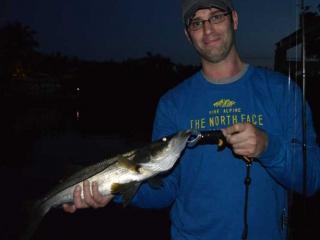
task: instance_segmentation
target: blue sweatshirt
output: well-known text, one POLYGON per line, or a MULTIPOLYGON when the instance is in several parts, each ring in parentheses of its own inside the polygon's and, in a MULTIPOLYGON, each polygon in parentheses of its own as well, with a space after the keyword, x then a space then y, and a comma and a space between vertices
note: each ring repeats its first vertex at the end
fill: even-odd
MULTIPOLYGON (((201 72, 197 73, 166 93, 159 101, 154 124, 153 140, 174 133, 180 130, 190 128, 200 130, 220 129, 241 122, 250 122, 267 133, 269 140, 268 147, 256 161, 251 165, 251 184, 249 188, 248 211, 248 223, 249 229, 248 236, 250 240, 278 240, 286 238, 286 225, 282 222, 287 213, 287 189, 302 192, 303 186, 301 99, 301 93, 298 87, 286 77, 277 73, 267 70, 249 66, 246 72, 237 80, 227 84, 213 84, 206 80, 201 72)), ((186 239, 213 240, 211 239, 240 240, 244 224, 244 211, 246 166, 244 161, 234 156, 231 149, 227 148, 222 151, 217 151, 217 147, 213 145, 204 145, 193 148, 187 148, 173 170, 164 177, 164 183, 161 189, 153 189, 147 184, 142 185, 133 200, 134 205, 145 208, 162 208, 171 206, 171 235, 174 240, 186 239)), ((320 184, 319 175, 319 148, 316 144, 316 139, 309 107, 307 113, 308 129, 307 133, 308 167, 307 190, 308 194, 312 194, 320 184)))

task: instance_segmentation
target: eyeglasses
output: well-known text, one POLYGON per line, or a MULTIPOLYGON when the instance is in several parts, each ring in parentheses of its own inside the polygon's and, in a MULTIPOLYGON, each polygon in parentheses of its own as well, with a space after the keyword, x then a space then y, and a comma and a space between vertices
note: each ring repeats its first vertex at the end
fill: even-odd
POLYGON ((191 20, 189 21, 188 28, 192 31, 196 31, 202 29, 205 23, 206 22, 208 21, 211 25, 220 23, 224 21, 226 16, 231 14, 231 12, 224 12, 226 13, 215 14, 210 17, 206 20, 197 19, 191 20))

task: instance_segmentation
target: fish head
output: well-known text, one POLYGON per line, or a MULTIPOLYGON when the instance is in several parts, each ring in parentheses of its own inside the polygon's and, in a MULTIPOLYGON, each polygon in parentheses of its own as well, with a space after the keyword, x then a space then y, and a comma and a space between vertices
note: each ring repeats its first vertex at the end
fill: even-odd
POLYGON ((142 163, 143 167, 155 172, 161 172, 166 171, 172 168, 175 163, 179 158, 182 152, 185 148, 189 138, 192 134, 192 130, 183 130, 185 131, 180 131, 173 135, 167 136, 162 138, 157 141, 153 142, 150 147, 150 158, 148 162, 143 164, 142 163))
POLYGON ((162 138, 161 141, 167 142, 167 151, 171 152, 171 154, 174 153, 179 154, 185 149, 187 142, 192 134, 193 132, 190 130, 183 130, 185 131, 180 131, 177 133, 173 135, 166 137, 162 138))

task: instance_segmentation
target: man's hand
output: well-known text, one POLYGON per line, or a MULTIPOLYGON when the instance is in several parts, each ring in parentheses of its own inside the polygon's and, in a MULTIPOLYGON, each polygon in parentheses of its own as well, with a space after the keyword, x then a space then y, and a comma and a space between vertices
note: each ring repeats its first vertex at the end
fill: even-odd
POLYGON ((256 158, 260 156, 263 151, 267 148, 268 142, 268 138, 267 134, 253 125, 249 123, 239 123, 221 130, 226 138, 227 142, 232 146, 234 153, 249 158, 256 158))
POLYGON ((90 207, 94 208, 98 208, 106 206, 110 201, 113 198, 104 196, 99 192, 97 183, 95 182, 92 183, 92 188, 90 189, 90 182, 86 180, 86 181, 83 182, 83 191, 84 199, 81 198, 81 187, 79 184, 75 189, 73 195, 74 203, 72 204, 63 204, 63 208, 65 212, 73 213, 78 209, 88 208, 90 207), (91 195, 91 190, 92 189, 92 193, 91 195))

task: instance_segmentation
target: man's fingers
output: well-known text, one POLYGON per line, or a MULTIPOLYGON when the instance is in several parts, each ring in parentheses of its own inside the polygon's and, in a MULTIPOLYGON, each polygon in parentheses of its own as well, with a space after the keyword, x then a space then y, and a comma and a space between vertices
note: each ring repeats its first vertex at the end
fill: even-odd
POLYGON ((62 206, 65 212, 72 213, 74 213, 76 210, 77 209, 75 205, 73 204, 63 204, 63 206, 62 206))
POLYGON ((92 187, 88 180, 87 180, 83 182, 83 188, 79 185, 76 186, 74 191, 73 194, 73 204, 63 204, 63 208, 65 212, 73 213, 74 212, 78 209, 87 208, 91 207, 94 208, 103 207, 109 203, 112 198, 112 196, 104 196, 99 192, 98 188, 98 184, 95 182, 92 183, 92 187), (83 198, 82 195, 82 191, 83 193, 83 198))
POLYGON ((238 144, 245 142, 247 140, 247 136, 246 135, 241 133, 236 133, 238 134, 228 135, 226 138, 229 144, 231 144, 233 147, 238 144))
POLYGON ((223 132, 225 136, 228 143, 232 146, 233 150, 236 154, 248 157, 258 157, 266 148, 268 144, 268 136, 264 132, 253 125, 249 123, 243 123, 239 124, 236 124, 230 127, 226 128, 223 132))
POLYGON ((95 182, 93 182, 92 185, 92 195, 95 202, 99 207, 104 207, 111 199, 111 197, 104 196, 99 192, 98 188, 98 184, 95 182))
POLYGON ((77 185, 75 189, 73 194, 74 204, 76 208, 87 208, 88 206, 83 200, 81 197, 81 186, 79 185, 77 185))
POLYGON ((254 157, 254 156, 253 152, 249 149, 243 148, 239 149, 234 149, 234 153, 241 156, 250 157, 248 158, 254 157))
POLYGON ((73 193, 73 204, 63 204, 63 208, 65 212, 73 213, 74 212, 78 209, 92 207, 94 208, 103 207, 109 203, 112 198, 112 196, 108 196, 108 197, 104 196, 99 192, 98 188, 98 184, 94 181, 91 186, 89 181, 87 180, 83 182, 83 188, 82 190, 80 185, 77 185, 73 193), (83 193, 83 199, 82 196, 82 191, 83 193))
POLYGON ((81 197, 81 188, 78 184, 78 186, 76 186, 74 191, 73 194, 73 204, 70 204, 66 203, 62 205, 62 209, 63 208, 65 212, 72 213, 73 213, 79 208, 84 208, 81 197))
POLYGON ((223 129, 223 133, 225 136, 232 135, 236 133, 238 133, 244 131, 246 127, 244 123, 239 123, 235 124, 227 128, 223 129))
POLYGON ((91 207, 96 208, 98 207, 97 204, 94 200, 91 194, 91 189, 90 182, 87 180, 83 182, 84 201, 87 205, 91 207))
POLYGON ((247 146, 246 142, 237 142, 239 143, 234 143, 232 146, 233 150, 235 151, 243 149, 246 149, 247 147, 247 146))

